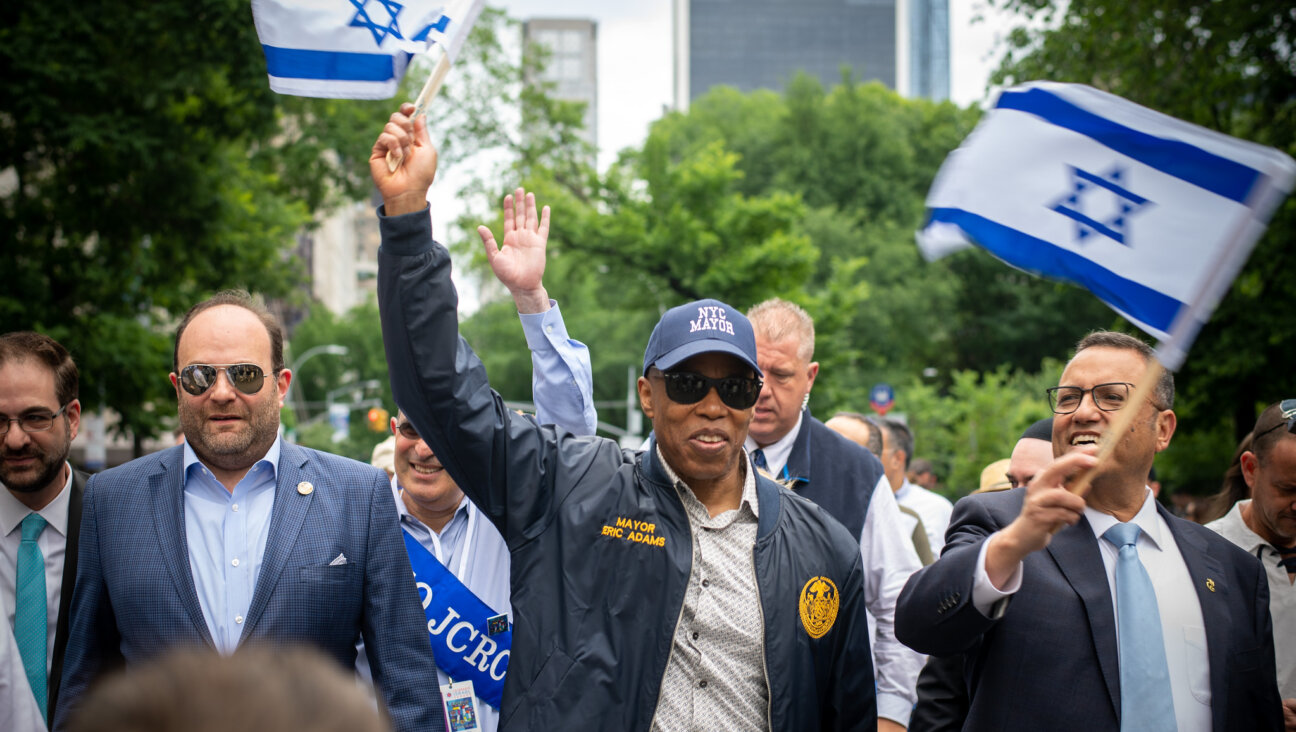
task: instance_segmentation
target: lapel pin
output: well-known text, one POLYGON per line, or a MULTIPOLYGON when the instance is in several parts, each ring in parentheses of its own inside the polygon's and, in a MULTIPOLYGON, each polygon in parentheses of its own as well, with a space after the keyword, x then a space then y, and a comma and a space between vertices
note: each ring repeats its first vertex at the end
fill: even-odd
POLYGON ((297 484, 297 492, 301 495, 306 496, 311 494, 315 488, 310 482, 304 481, 297 484))
POLYGON ((1207 578, 1206 582, 1206 586, 1209 591, 1215 592, 1215 583, 1213 579, 1207 578))

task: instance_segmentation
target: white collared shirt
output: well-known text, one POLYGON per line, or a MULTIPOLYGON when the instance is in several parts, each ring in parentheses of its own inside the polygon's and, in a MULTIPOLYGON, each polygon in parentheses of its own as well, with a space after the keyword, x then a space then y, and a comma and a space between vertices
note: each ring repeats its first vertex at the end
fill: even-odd
MULTIPOLYGON (((917 696, 915 684, 926 657, 900 643, 894 636, 894 620, 896 601, 908 578, 922 566, 910 539, 913 529, 901 512, 885 475, 881 475, 873 491, 859 539, 864 571, 864 596, 867 609, 879 715, 907 727, 917 696)), ((769 468, 774 475, 781 475, 803 423, 800 417, 796 426, 781 439, 763 448, 769 468)), ((749 434, 747 448, 754 449, 755 444, 749 434)), ((841 490, 852 490, 857 486, 842 486, 841 490)))
POLYGON ((1270 594, 1270 610, 1273 627, 1280 695, 1285 699, 1296 698, 1296 586, 1292 583, 1287 569, 1280 564, 1281 556, 1275 548, 1248 527, 1241 515, 1242 507, 1251 504, 1251 498, 1237 502, 1225 516, 1206 525, 1228 540, 1259 559, 1263 565, 1267 577, 1270 594))
MULTIPOLYGON (((47 601, 47 674, 51 667, 60 601, 68 531, 72 470, 68 464, 68 476, 63 488, 53 500, 37 512, 48 524, 38 537, 37 544, 43 556, 46 580, 45 584, 47 601)), ((8 489, 0 492, 0 593, 3 597, 6 622, 13 629, 16 600, 16 581, 17 559, 21 537, 21 523, 32 511, 14 497, 8 489)))
MULTIPOLYGON (((1136 546, 1139 556, 1152 582, 1156 596, 1168 666, 1177 725, 1180 732, 1207 732, 1212 729, 1210 669, 1201 605, 1186 564, 1167 523, 1156 509, 1156 502, 1150 489, 1146 489, 1145 500, 1138 513, 1130 520, 1141 529, 1136 546)), ((992 585, 985 569, 985 553, 990 542, 988 538, 982 545, 975 572, 973 591, 973 605, 989 618, 994 603, 1017 592, 1021 586, 1023 565, 1019 564, 1001 592, 992 585)), ((1085 516, 1098 544, 1107 577, 1114 616, 1118 618, 1116 611, 1115 567, 1119 549, 1101 536, 1119 520, 1115 517, 1086 506, 1085 516)))

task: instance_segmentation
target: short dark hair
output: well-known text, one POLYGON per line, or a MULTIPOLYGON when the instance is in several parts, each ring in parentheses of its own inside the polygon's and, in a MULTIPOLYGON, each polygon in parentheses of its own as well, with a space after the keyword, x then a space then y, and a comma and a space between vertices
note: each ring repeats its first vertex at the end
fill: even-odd
POLYGON ((1266 462, 1275 444, 1289 434, 1286 428, 1286 420, 1283 416, 1281 402, 1275 402, 1264 409, 1258 417, 1251 434, 1255 436, 1250 450, 1257 458, 1262 463, 1266 462))
MULTIPOLYGON (((1075 355, 1088 348, 1095 347, 1102 347, 1134 351, 1141 355, 1146 365, 1151 363, 1156 358, 1153 349, 1140 339, 1127 334, 1113 331, 1093 331, 1078 342, 1075 349, 1075 355)), ((1174 404, 1174 384, 1173 373, 1167 369, 1163 369, 1162 374, 1154 390, 1155 405, 1162 410, 1172 409, 1174 404)))
POLYGON ((856 412, 840 411, 833 415, 833 418, 847 418, 856 420, 870 427, 866 448, 876 456, 881 456, 883 449, 882 428, 868 416, 856 412))
POLYGON ((61 407, 78 398, 79 390, 79 372, 68 350, 55 340, 43 334, 30 331, 20 331, 0 335, 0 366, 13 362, 30 360, 40 363, 50 370, 54 377, 55 393, 61 407))
POLYGON ((173 348, 173 372, 179 372, 178 355, 178 348, 183 332, 195 317, 206 310, 223 305, 231 305, 243 308, 254 314, 267 330, 271 343, 271 368, 276 375, 285 368, 283 353, 283 329, 277 318, 269 311, 261 300, 244 290, 235 290, 231 289, 218 292, 207 299, 196 304, 187 311, 177 328, 173 348))
POLYGON ((914 451, 914 437, 907 425, 895 419, 884 419, 882 421, 890 432, 892 440, 892 450, 900 449, 905 452, 905 469, 908 470, 914 451))
POLYGON ((918 475, 925 473, 930 473, 935 474, 934 467, 930 460, 924 459, 913 460, 909 469, 913 474, 918 475))

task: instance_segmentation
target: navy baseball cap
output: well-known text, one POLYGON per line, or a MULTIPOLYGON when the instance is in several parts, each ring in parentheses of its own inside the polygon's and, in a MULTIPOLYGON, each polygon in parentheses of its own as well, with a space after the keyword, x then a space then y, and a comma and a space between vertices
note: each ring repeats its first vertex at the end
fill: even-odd
POLYGON ((693 356, 704 353, 718 352, 731 354, 752 368, 758 376, 764 377, 757 363, 754 333, 751 323, 743 313, 718 300, 705 299, 678 306, 667 311, 661 318, 652 332, 645 351, 643 369, 645 374, 652 365, 663 371, 667 371, 693 356))

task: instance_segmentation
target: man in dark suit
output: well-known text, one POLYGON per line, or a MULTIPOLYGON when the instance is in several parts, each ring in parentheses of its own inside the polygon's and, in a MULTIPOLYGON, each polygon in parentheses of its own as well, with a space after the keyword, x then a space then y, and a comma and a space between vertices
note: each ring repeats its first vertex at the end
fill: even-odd
POLYGON ((64 701, 57 711, 55 729, 63 726, 85 688, 103 671, 117 664, 136 664, 177 645, 208 646, 225 655, 247 643, 312 644, 346 668, 354 667, 356 641, 363 636, 375 680, 398 731, 443 729, 440 699, 424 618, 385 474, 369 465, 291 445, 278 438, 279 414, 292 374, 283 364, 282 332, 275 318, 244 292, 223 292, 191 309, 177 329, 172 380, 186 442, 92 477, 84 495, 81 551, 63 685, 64 701))
POLYGON ((957 505, 942 558, 912 577, 901 596, 896 635, 915 649, 940 656, 966 651, 970 709, 964 730, 1280 730, 1282 724, 1266 583, 1260 563, 1209 530, 1176 518, 1157 504, 1145 482, 1155 453, 1168 446, 1175 427, 1172 377, 1165 373, 1149 398, 1135 403, 1130 399, 1152 360, 1151 350, 1139 340, 1119 333, 1094 333, 1082 340, 1049 398, 1055 414, 1052 435, 1054 461, 1023 489, 968 496, 957 505), (1083 498, 1066 489, 1082 472, 1095 468, 1091 489, 1083 498), (1109 433, 1121 410, 1137 410, 1130 428, 1118 436, 1109 433), (1110 460, 1097 464, 1098 445, 1104 439, 1119 439, 1110 460))
POLYGON ((14 332, 0 336, 0 419, 4 420, 0 446, 0 480, 7 490, 0 493, 0 589, 8 613, 4 620, 17 631, 27 625, 34 630, 24 633, 18 648, 39 708, 45 716, 55 707, 68 633, 68 614, 75 579, 82 497, 87 475, 72 468, 67 458, 79 428, 78 371, 67 349, 46 335, 32 332, 14 332), (20 563, 24 536, 35 534, 35 544, 28 543, 30 564, 20 563), (44 566, 40 576, 18 576, 20 566, 44 566), (17 603, 19 582, 28 588, 21 611, 17 603))

